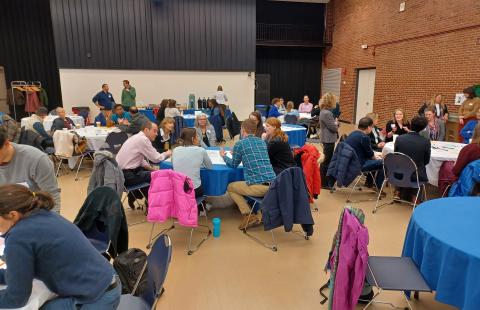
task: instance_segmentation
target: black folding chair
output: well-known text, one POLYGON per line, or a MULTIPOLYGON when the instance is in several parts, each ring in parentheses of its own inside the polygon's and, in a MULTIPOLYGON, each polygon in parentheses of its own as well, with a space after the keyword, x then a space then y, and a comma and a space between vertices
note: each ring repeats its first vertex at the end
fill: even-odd
POLYGON ((112 154, 116 155, 119 151, 121 147, 125 142, 128 138, 128 134, 124 132, 112 132, 110 133, 109 133, 106 139, 106 143, 107 143, 109 147, 108 149, 112 154))
POLYGON ((298 120, 298 117, 295 115, 290 115, 288 114, 284 116, 284 122, 287 124, 297 124, 298 120))

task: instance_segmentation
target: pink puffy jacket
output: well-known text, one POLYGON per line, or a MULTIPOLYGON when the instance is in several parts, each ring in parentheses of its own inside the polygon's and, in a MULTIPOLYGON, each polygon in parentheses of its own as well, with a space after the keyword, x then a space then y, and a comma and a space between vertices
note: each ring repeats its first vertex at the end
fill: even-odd
POLYGON ((194 227, 198 227, 198 212, 193 184, 190 178, 178 172, 168 169, 151 172, 151 182, 148 195, 148 211, 147 220, 151 222, 164 222, 171 218, 178 219, 179 224, 183 226, 194 227), (190 186, 190 190, 185 193, 184 186, 186 181, 190 186))

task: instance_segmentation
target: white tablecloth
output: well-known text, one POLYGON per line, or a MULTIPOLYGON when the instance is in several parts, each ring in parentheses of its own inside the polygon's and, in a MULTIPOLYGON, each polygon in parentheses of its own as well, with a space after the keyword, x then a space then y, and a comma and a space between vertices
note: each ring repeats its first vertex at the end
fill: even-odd
MULTIPOLYGON (((50 131, 53 124, 53 121, 59 116, 53 116, 49 115, 44 119, 43 124, 44 127, 46 131, 50 131)), ((68 115, 67 117, 71 118, 75 125, 80 125, 80 127, 84 127, 85 123, 83 117, 81 116, 68 115)), ((28 118, 22 118, 21 121, 21 127, 25 126, 27 119, 28 118)))
POLYGON ((299 119, 311 119, 312 117, 311 118, 311 113, 299 113, 299 119))
POLYGON ((88 127, 77 129, 76 131, 81 137, 85 137, 87 139, 88 149, 95 151, 99 151, 104 145, 107 137, 109 133, 115 131, 119 131, 119 129, 114 127, 110 128, 106 128, 104 127, 98 128, 91 126, 86 126, 88 127))
MULTIPOLYGON (((438 141, 432 141, 431 156, 430 162, 426 167, 427 176, 428 176, 429 183, 435 186, 438 186, 439 172, 441 166, 444 161, 456 161, 458 157, 460 150, 466 145, 461 143, 448 142, 438 141)), ((383 155, 394 152, 394 146, 393 142, 388 142, 390 143, 386 143, 383 149, 383 155)))

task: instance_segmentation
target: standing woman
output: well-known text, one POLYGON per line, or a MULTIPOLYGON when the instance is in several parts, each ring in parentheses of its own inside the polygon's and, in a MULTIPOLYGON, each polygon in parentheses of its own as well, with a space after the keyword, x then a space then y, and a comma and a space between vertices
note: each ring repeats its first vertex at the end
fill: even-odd
MULTIPOLYGON (((470 120, 474 120, 476 117, 476 113, 480 107, 480 98, 475 97, 475 92, 473 87, 470 87, 463 90, 466 99, 461 105, 458 111, 459 119, 459 133, 460 133, 464 125, 468 123, 470 120)), ((460 141, 462 139, 459 134, 460 141)))
POLYGON ((253 120, 256 124, 256 128, 255 135, 257 137, 262 137, 262 135, 264 131, 263 123, 261 113, 257 111, 255 111, 251 113, 250 112, 249 119, 253 120))
POLYGON ((200 176, 200 169, 204 167, 208 169, 212 169, 212 163, 205 149, 199 146, 199 141, 196 130, 193 128, 182 128, 179 144, 172 152, 172 160, 173 170, 183 173, 191 179, 194 185, 196 198, 203 196, 203 189, 200 176))
POLYGON ((281 129, 281 121, 274 117, 271 117, 266 120, 265 125, 265 133, 263 133, 262 138, 267 143, 267 147, 270 160, 271 164, 276 175, 277 175, 284 170, 291 167, 295 167, 296 163, 294 159, 292 150, 288 142, 288 137, 281 129))
POLYGON ((207 116, 205 114, 201 114, 196 117, 194 127, 195 127, 200 144, 203 148, 212 147, 216 145, 216 138, 215 131, 213 127, 208 120, 207 116))
POLYGON ((211 116, 220 115, 221 113, 221 111, 218 102, 217 103, 216 99, 209 99, 207 103, 210 110, 210 114, 211 116))
POLYGON ((425 116, 425 111, 428 107, 432 107, 434 109, 434 113, 438 119, 440 119, 446 122, 448 121, 448 114, 449 116, 448 108, 444 102, 445 100, 444 96, 440 94, 436 94, 429 102, 424 103, 420 109, 419 110, 419 115, 424 116, 425 116))
POLYGON ((165 117, 165 110, 169 104, 170 99, 163 99, 161 102, 159 110, 156 117, 157 119, 157 124, 160 126, 161 123, 165 117))
POLYGON ((331 93, 326 93, 321 100, 320 112, 319 117, 320 137, 320 141, 323 145, 323 151, 325 155, 325 158, 321 165, 320 169, 321 177, 322 187, 328 189, 333 186, 333 180, 329 177, 327 177, 327 173, 328 167, 333 156, 335 145, 337 139, 338 129, 338 123, 333 115, 332 110, 335 106, 336 100, 335 96, 331 93))
POLYGON ((217 87, 217 91, 213 97, 218 104, 223 104, 227 105, 228 100, 227 96, 223 90, 222 84, 217 87))
POLYGON ((169 99, 167 107, 165 110, 165 117, 168 117, 173 118, 181 115, 180 111, 177 109, 176 105, 176 101, 172 99, 169 99))
POLYGON ((160 123, 158 135, 152 143, 156 150, 160 153, 162 153, 172 149, 172 135, 175 129, 175 120, 169 117, 165 117, 161 123, 160 123))
POLYGON ((419 133, 424 137, 432 141, 445 141, 445 122, 441 119, 437 119, 435 108, 431 105, 424 110, 425 118, 427 119, 428 123, 427 127, 419 133))
POLYGON ((398 135, 402 135, 407 133, 410 132, 410 125, 403 110, 399 108, 395 110, 394 115, 394 119, 390 121, 388 121, 385 128, 386 132, 385 142, 389 142, 393 141, 393 136, 394 134, 398 135))
POLYGON ((116 309, 119 303, 121 292, 121 284, 112 266, 93 246, 90 242, 76 226, 51 210, 55 204, 49 193, 41 192, 32 192, 23 185, 12 184, 0 186, 0 231, 4 234, 5 242, 5 248, 4 252, 7 269, 0 269, 0 276, 1 284, 6 284, 7 288, 0 291, 0 308, 21 308, 25 306, 32 292, 32 284, 34 279, 41 280, 58 297, 44 304, 42 309, 116 309))

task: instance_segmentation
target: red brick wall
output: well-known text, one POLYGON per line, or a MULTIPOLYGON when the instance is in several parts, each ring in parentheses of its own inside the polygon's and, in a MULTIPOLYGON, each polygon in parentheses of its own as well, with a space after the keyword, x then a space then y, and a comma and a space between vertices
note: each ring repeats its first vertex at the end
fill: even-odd
POLYGON ((334 17, 333 45, 326 53, 324 60, 324 68, 345 68, 342 80, 340 100, 342 108, 342 120, 353 121, 356 90, 356 68, 376 67, 376 79, 374 101, 374 111, 380 114, 380 120, 382 124, 391 118, 394 108, 401 107, 405 109, 409 118, 416 114, 421 103, 436 93, 444 94, 449 108, 454 113, 458 108, 453 104, 455 93, 460 93, 465 87, 480 83, 480 0, 406 0, 406 11, 399 12, 400 0, 332 0, 335 12, 334 17), (368 44, 369 48, 365 50, 361 49, 361 44, 368 44), (441 34, 435 34, 451 30, 452 32, 441 34), (397 43, 388 42, 407 39, 397 43))

